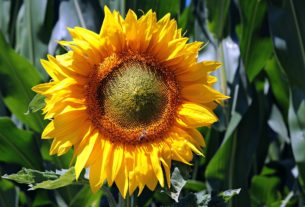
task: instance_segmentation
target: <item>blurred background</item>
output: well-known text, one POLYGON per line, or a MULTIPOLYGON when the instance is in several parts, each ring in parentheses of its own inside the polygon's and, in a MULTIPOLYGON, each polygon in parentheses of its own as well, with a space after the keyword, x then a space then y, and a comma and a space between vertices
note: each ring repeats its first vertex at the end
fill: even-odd
MULTIPOLYGON (((103 20, 103 6, 107 5, 111 10, 116 9, 124 16, 129 9, 133 9, 139 16, 151 9, 157 13, 158 19, 167 13, 177 20, 179 26, 191 41, 202 41, 206 43, 199 56, 199 60, 218 60, 224 64, 214 75, 220 80, 214 87, 232 98, 215 110, 221 120, 212 127, 199 129, 206 139, 205 157, 195 157, 191 167, 177 165, 182 173, 182 190, 174 195, 180 197, 177 203, 161 189, 151 192, 146 189, 136 201, 138 206, 235 206, 239 207, 254 206, 305 206, 305 11, 305 0, 118 0, 0 0, 0 155, 0 175, 16 173, 23 167, 44 171, 68 169, 72 152, 60 157, 47 155, 51 141, 41 141, 40 136, 45 123, 39 110, 43 105, 43 99, 32 100, 35 94, 30 90, 33 85, 50 80, 39 61, 48 54, 60 54, 66 51, 57 45, 57 40, 70 40, 67 27, 82 26, 98 33, 103 20), (220 199, 211 199, 220 192, 232 189, 241 189, 239 194, 226 203, 220 199), (209 193, 210 198, 209 202, 203 203, 201 192, 209 193)), ((72 185, 51 191, 45 190, 27 191, 27 186, 0 178, 0 206, 108 206, 104 190, 92 195, 88 185, 72 185)), ((117 191, 114 186, 111 191, 117 200, 117 191)))

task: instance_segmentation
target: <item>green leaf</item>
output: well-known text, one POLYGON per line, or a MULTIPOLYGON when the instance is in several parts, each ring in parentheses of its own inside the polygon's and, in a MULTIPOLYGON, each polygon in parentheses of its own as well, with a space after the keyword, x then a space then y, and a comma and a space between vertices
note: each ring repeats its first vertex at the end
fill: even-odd
POLYGON ((180 13, 180 2, 175 0, 159 0, 157 3, 157 9, 156 11, 159 19, 161 18, 168 13, 170 13, 171 17, 173 17, 177 18, 180 13))
POLYGON ((35 199, 34 197, 32 205, 33 207, 50 206, 55 206, 53 205, 52 204, 52 199, 49 197, 53 195, 49 195, 47 191, 41 190, 39 191, 37 191, 36 194, 35 199))
POLYGON ((69 204, 70 207, 79 207, 83 206, 90 207, 99 207, 102 194, 103 191, 99 191, 95 193, 92 193, 90 187, 88 186, 84 186, 77 194, 73 196, 73 198, 69 204))
POLYGON ((239 194, 241 189, 233 189, 231 190, 227 190, 218 194, 214 193, 210 194, 205 191, 201 191, 196 193, 189 193, 178 202, 173 205, 175 207, 186 207, 184 206, 191 207, 202 207, 215 206, 219 207, 224 206, 224 207, 228 205, 224 204, 226 203, 235 196, 239 194))
POLYGON ((305 14, 304 10, 305 6, 305 1, 301 0, 281 0, 277 1, 271 1, 268 13, 269 13, 269 25, 271 33, 274 48, 280 64, 288 75, 290 84, 296 85, 301 88, 305 92, 305 83, 304 79, 305 75, 305 23, 305 14))
POLYGON ((58 177, 57 179, 53 180, 49 180, 49 179, 40 183, 34 184, 35 185, 28 190, 34 190, 39 188, 53 190, 51 189, 55 189, 70 185, 75 181, 75 171, 73 167, 72 167, 63 174, 58 177))
POLYGON ((178 19, 178 26, 180 29, 181 27, 183 32, 186 32, 186 35, 189 36, 193 35, 194 29, 194 17, 193 13, 194 7, 192 3, 191 5, 185 8, 181 14, 178 19))
POLYGON ((238 34, 240 39, 240 47, 241 55, 247 75, 250 81, 253 81, 254 79, 264 67, 267 61, 270 57, 272 53, 272 43, 269 37, 262 36, 260 31, 263 29, 264 23, 264 19, 267 13, 266 12, 267 6, 265 1, 257 0, 250 1, 246 0, 239 0, 239 4, 241 15, 241 25, 237 29, 238 34))
POLYGON ((0 206, 5 207, 18 207, 19 205, 19 198, 18 200, 19 192, 20 192, 19 189, 15 187, 12 183, 6 180, 0 180, 0 206))
POLYGON ((73 167, 69 169, 56 172, 48 171, 50 172, 43 172, 36 170, 28 169, 24 168, 16 174, 6 175, 2 176, 2 179, 3 178, 15 181, 22 184, 28 184, 30 188, 29 190, 33 190, 41 188, 44 189, 55 189, 70 185, 74 183, 75 179, 75 172, 74 167, 73 167))
POLYGON ((304 117, 305 111, 305 92, 295 87, 292 87, 290 93, 290 98, 289 115, 288 115, 290 134, 292 151, 299 173, 299 178, 301 185, 304 191, 305 189, 305 150, 304 152, 305 146, 305 115, 304 117))
POLYGON ((0 32, 0 89, 4 102, 8 108, 17 118, 37 132, 41 132, 44 125, 43 120, 40 114, 33 114, 29 116, 25 115, 26 110, 27 112, 27 107, 34 96, 34 92, 30 88, 42 81, 39 74, 36 70, 28 61, 14 52, 5 41, 3 36, 0 32))
POLYGON ((28 115, 28 114, 36 112, 40 110, 45 107, 46 103, 45 102, 45 96, 44 96, 40 94, 36 94, 30 103, 28 107, 28 111, 24 114, 28 115))
POLYGON ((239 194, 241 190, 240 188, 238 189, 226 190, 226 191, 219 193, 219 196, 223 198, 225 201, 226 202, 228 202, 233 197, 237 195, 239 195, 239 194))
MULTIPOLYGON (((212 192, 210 202, 209 200, 208 206, 226 207, 228 206, 227 204, 232 198, 240 193, 241 189, 231 189, 233 190, 228 190, 221 192, 217 194, 212 192)), ((236 206, 245 206, 243 205, 233 205, 236 206)))
POLYGON ((35 142, 34 143, 33 135, 31 132, 18 129, 10 119, 5 117, 1 117, 0 120, 0 161, 8 163, 14 163, 19 164, 26 167, 40 169, 42 168, 41 162, 41 157, 39 151, 35 142))
MULTIPOLYGON (((213 190, 218 190, 218 191, 234 187, 228 185, 229 180, 232 180, 232 174, 229 169, 234 168, 235 162, 235 154, 237 145, 236 141, 242 141, 240 140, 236 140, 236 130, 240 123, 244 115, 249 109, 249 105, 252 101, 250 97, 247 97, 247 93, 246 88, 241 80, 241 76, 237 76, 235 79, 233 92, 232 93, 233 95, 231 99, 232 103, 231 116, 223 140, 216 153, 209 162, 205 171, 205 175, 209 184, 213 190)), ((239 185, 235 187, 240 187, 239 185)), ((209 146, 206 147, 209 149, 209 146)))
POLYGON ((279 200, 281 200, 281 195, 280 191, 281 187, 281 177, 277 175, 278 173, 275 169, 265 166, 263 169, 261 174, 252 177, 250 192, 251 194, 251 198, 253 206, 271 206, 271 204, 279 200))
POLYGON ((208 205, 211 200, 211 195, 209 194, 205 191, 201 191, 201 192, 194 193, 190 193, 184 197, 177 203, 174 204, 173 207, 208 207, 208 205))
POLYGON ((0 0, 0 14, 1 12, 0 17, 1 15, 0 22, 0 30, 5 36, 8 41, 9 38, 9 28, 10 16, 10 12, 12 4, 12 2, 10 1, 4 0, 0 0))
POLYGON ((102 17, 103 11, 98 1, 74 0, 68 1, 60 1, 59 10, 59 16, 58 20, 53 28, 51 36, 49 43, 49 53, 54 54, 58 45, 58 40, 67 40, 71 39, 70 35, 67 29, 69 27, 81 26, 91 30, 95 32, 99 32, 101 25, 102 21, 102 17))
POLYGON ((16 26, 16 43, 15 50, 21 55, 29 60, 39 71, 43 76, 46 80, 48 76, 45 71, 42 67, 40 63, 40 59, 45 57, 47 53, 47 47, 51 32, 51 27, 48 26, 47 20, 52 22, 52 15, 47 16, 47 12, 48 0, 25 0, 19 11, 16 26))
POLYGON ((283 110, 285 110, 285 114, 288 114, 289 98, 289 92, 288 81, 285 73, 277 62, 275 57, 272 57, 267 63, 265 67, 265 71, 266 71, 269 82, 271 86, 271 89, 276 99, 280 105, 283 110))
POLYGON ((268 121, 268 124, 272 130, 278 134, 279 138, 281 138, 282 142, 290 143, 288 132, 288 130, 284 121, 283 116, 280 111, 275 104, 274 106, 273 104, 272 108, 271 115, 268 121))
POLYGON ((228 13, 231 0, 207 0, 206 2, 206 6, 208 10, 208 25, 209 29, 215 36, 218 40, 220 40, 225 37, 224 36, 224 31, 228 24, 228 13))
POLYGON ((138 0, 134 1, 126 1, 126 8, 130 8, 135 11, 138 15, 142 15, 144 11, 146 13, 147 11, 151 9, 156 12, 158 19, 162 18, 162 17, 168 13, 170 13, 171 17, 173 17, 177 18, 180 12, 180 2, 176 0, 155 0, 147 1, 138 0))
POLYGON ((205 189, 206 189, 206 184, 204 182, 196 180, 187 180, 187 182, 184 187, 184 189, 187 189, 193 191, 201 191, 205 189))
MULTIPOLYGON (((255 95, 253 101, 250 107, 243 116, 236 129, 232 133, 232 135, 225 135, 223 142, 214 156, 208 164, 205 173, 209 185, 213 190, 222 191, 226 189, 243 188, 247 188, 247 182, 252 163, 252 158, 256 152, 256 148, 258 145, 260 135, 262 128, 265 124, 265 120, 262 120, 263 116, 257 116, 262 109, 255 95), (260 117, 260 119, 255 118, 253 117, 260 117)), ((250 204, 242 200, 242 196, 237 198, 234 202, 233 206, 247 206, 250 204)), ((248 192, 244 191, 245 195, 248 192)))
POLYGON ((24 168, 17 173, 18 174, 5 175, 1 177, 3 178, 11 180, 12 180, 18 183, 32 185, 30 184, 40 183, 46 180, 50 180, 48 179, 54 180, 58 178, 60 176, 54 172, 43 172, 36 170, 24 168))

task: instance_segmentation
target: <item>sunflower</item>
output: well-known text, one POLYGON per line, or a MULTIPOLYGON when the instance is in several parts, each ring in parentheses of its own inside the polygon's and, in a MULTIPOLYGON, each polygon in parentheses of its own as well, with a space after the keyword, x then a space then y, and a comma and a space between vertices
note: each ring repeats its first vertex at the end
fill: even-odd
POLYGON ((170 172, 172 159, 189 165, 194 153, 202 155, 201 149, 205 144, 202 136, 195 127, 208 126, 218 120, 213 111, 219 102, 227 97, 210 87, 217 79, 208 74, 219 67, 220 63, 213 61, 197 62, 198 53, 203 43, 199 42, 188 43, 188 39, 181 34, 181 29, 177 29, 177 24, 168 14, 158 21, 154 12, 149 11, 138 19, 133 11, 129 10, 124 20, 117 11, 111 11, 105 6, 105 17, 99 34, 79 27, 68 29, 73 39, 72 41, 61 41, 60 44, 70 49, 66 54, 54 56, 48 56, 48 60, 41 60, 43 66, 52 79, 50 83, 44 83, 33 87, 34 91, 45 96, 46 105, 43 110, 46 119, 51 120, 42 133, 42 139, 53 139, 50 154, 63 155, 73 146, 74 152, 76 180, 84 168, 89 168, 89 180, 92 191, 97 191, 106 179, 110 187, 114 182, 124 198, 127 193, 131 194, 138 188, 139 195, 146 185, 150 190, 154 190, 158 183, 163 187, 167 184, 170 188, 170 172))

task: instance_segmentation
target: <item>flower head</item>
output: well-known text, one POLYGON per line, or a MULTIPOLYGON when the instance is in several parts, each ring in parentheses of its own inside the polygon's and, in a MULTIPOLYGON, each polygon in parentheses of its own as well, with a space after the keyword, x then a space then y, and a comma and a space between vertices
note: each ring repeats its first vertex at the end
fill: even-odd
POLYGON ((150 11, 138 19, 135 13, 130 9, 124 20, 116 11, 112 12, 105 6, 105 18, 99 34, 77 27, 69 30, 73 40, 69 42, 61 41, 60 44, 72 49, 65 54, 54 57, 48 55, 48 60, 41 60, 43 66, 53 81, 35 86, 33 90, 46 96, 46 105, 43 111, 45 118, 51 120, 41 136, 46 139, 54 139, 49 153, 61 155, 65 153, 73 146, 74 150, 76 178, 86 166, 90 169, 89 177, 90 185, 93 191, 97 191, 106 179, 109 185, 115 183, 122 195, 131 194, 138 188, 140 194, 145 186, 152 190, 159 184, 163 187, 166 183, 170 187, 170 170, 172 160, 188 163, 192 160, 193 152, 201 155, 201 147, 205 146, 203 136, 194 128, 202 126, 208 126, 218 120, 212 110, 219 102, 227 97, 213 89, 211 85, 217 80, 208 74, 220 66, 218 62, 197 62, 198 52, 203 43, 199 42, 187 43, 188 39, 181 34, 181 29, 177 29, 176 21, 170 19, 169 13, 158 21, 154 12, 150 11))

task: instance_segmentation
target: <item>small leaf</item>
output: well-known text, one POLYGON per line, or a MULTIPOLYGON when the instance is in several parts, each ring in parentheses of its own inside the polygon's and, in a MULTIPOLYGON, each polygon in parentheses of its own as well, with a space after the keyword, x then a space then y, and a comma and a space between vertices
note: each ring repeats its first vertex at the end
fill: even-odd
POLYGON ((235 189, 227 190, 223 192, 219 193, 219 196, 223 198, 225 201, 226 202, 227 202, 233 197, 236 195, 238 195, 240 193, 241 189, 239 188, 240 189, 235 189))
POLYGON ((211 198, 211 195, 206 193, 205 191, 201 191, 203 192, 194 193, 190 193, 184 197, 177 203, 173 204, 173 207, 186 207, 184 206, 191 207, 207 207, 209 202, 211 198))
POLYGON ((182 207, 186 206, 197 207, 219 206, 226 206, 225 202, 226 203, 234 196, 239 194, 241 189, 234 189, 230 190, 227 190, 218 194, 216 194, 212 192, 212 194, 207 193, 206 190, 195 193, 189 193, 178 202, 173 205, 175 207, 182 207))
POLYGON ((39 188, 46 189, 55 189, 63 187, 69 185, 73 183, 75 179, 75 171, 73 167, 72 167, 65 173, 61 175, 61 176, 54 180, 47 180, 37 184, 38 185, 35 185, 31 188, 28 190, 34 190, 39 188))
POLYGON ((46 105, 45 102, 45 96, 44 96, 40 94, 36 94, 30 103, 28 107, 28 111, 24 114, 28 115, 28 114, 36 112, 42 109, 46 105))
POLYGON ((5 175, 1 177, 3 178, 15 181, 15 182, 23 184, 33 184, 42 182, 42 181, 51 179, 54 180, 58 178, 60 176, 53 172, 42 172, 37 170, 22 168, 17 174, 5 175))
POLYGON ((24 168, 16 174, 6 175, 2 176, 2 178, 8 179, 23 184, 28 184, 30 188, 29 190, 33 190, 41 188, 44 189, 55 189, 70 185, 74 183, 75 179, 75 171, 73 166, 71 169, 54 172, 51 171, 43 172, 31 169, 28 169, 24 168))
POLYGON ((179 169, 176 167, 175 167, 171 177, 171 188, 166 192, 171 198, 177 202, 182 189, 186 183, 186 181, 182 176, 179 169))

